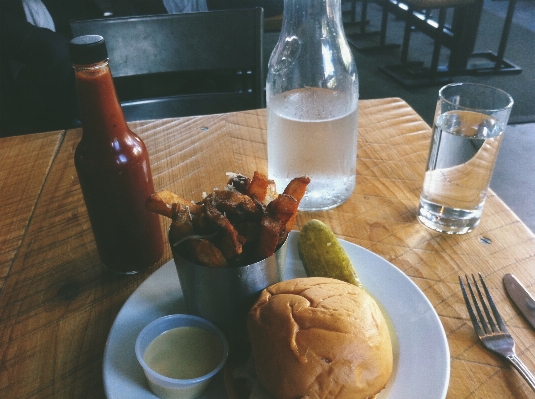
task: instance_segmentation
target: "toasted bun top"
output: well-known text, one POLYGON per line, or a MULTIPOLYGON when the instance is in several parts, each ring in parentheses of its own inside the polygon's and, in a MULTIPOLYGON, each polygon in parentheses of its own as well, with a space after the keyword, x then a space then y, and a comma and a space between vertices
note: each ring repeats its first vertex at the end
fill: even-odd
POLYGON ((288 280, 273 285, 265 289, 249 313, 247 321, 257 376, 261 385, 278 399, 311 398, 340 398, 363 399, 370 398, 384 388, 392 374, 393 358, 391 341, 386 321, 374 299, 363 289, 341 281, 328 278, 314 277, 288 280))

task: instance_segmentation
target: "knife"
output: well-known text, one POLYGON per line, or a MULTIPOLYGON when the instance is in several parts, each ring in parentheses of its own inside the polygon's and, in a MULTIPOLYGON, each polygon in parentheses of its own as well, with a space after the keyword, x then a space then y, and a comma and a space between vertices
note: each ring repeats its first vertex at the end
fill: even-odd
POLYGON ((511 274, 506 274, 503 278, 504 285, 507 292, 510 297, 530 324, 535 330, 535 299, 531 295, 515 276, 511 274))

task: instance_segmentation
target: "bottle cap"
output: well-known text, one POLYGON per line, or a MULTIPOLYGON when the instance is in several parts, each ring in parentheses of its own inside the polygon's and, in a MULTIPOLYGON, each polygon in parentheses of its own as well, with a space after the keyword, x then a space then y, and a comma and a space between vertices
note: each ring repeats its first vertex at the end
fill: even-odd
POLYGON ((86 35, 73 38, 70 42, 69 45, 72 63, 81 65, 98 63, 107 59, 108 55, 105 41, 103 37, 98 35, 86 35))

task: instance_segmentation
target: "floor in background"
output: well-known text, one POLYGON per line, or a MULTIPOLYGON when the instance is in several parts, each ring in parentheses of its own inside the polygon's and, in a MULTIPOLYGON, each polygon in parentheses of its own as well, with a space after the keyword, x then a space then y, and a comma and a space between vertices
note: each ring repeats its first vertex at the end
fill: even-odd
POLYGON ((522 124, 520 125, 509 125, 506 129, 491 182, 491 188, 517 215, 534 233, 535 231, 535 124, 522 124))
MULTIPOLYGON (((507 127, 502 144, 491 183, 491 187, 530 229, 535 233, 535 123, 512 125, 507 127)), ((535 32, 535 0, 519 0, 516 4, 513 22, 535 32)), ((486 10, 496 15, 504 17, 507 11, 508 1, 494 0, 485 0, 484 5, 486 10)), ((535 101, 535 93, 532 100, 535 101)))
MULTIPOLYGON (((532 0, 518 0, 516 4, 513 16, 513 22, 524 27, 524 28, 535 31, 535 2, 532 0)), ((503 0, 484 0, 484 8, 488 11, 496 15, 504 17, 506 14, 509 3, 509 1, 503 0)))

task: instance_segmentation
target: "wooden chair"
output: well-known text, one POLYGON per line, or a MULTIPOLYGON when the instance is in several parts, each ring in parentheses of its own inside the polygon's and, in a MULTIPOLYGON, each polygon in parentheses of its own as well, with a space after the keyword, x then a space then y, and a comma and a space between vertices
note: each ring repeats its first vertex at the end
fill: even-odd
POLYGON ((114 83, 127 121, 219 113, 259 108, 265 107, 262 37, 263 29, 263 10, 258 8, 179 14, 172 14, 111 18, 70 22, 73 36, 96 34, 103 36, 106 41, 114 83))

